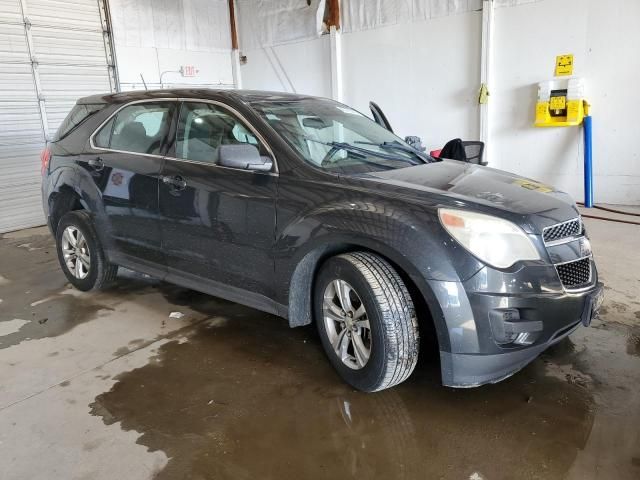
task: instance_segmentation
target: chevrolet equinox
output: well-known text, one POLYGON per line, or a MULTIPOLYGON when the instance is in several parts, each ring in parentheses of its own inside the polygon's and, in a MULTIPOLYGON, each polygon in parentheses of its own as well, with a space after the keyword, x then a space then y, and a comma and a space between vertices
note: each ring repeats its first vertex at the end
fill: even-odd
POLYGON ((581 217, 572 198, 552 187, 495 169, 459 161, 431 158, 353 108, 325 98, 258 91, 164 90, 98 95, 80 99, 42 155, 43 203, 64 274, 75 287, 84 291, 100 288, 115 280, 119 266, 287 318, 291 327, 315 323, 328 358, 343 380, 367 393, 391 387, 409 378, 418 360, 421 334, 430 336, 439 350, 442 383, 454 387, 470 387, 499 381, 513 374, 581 325, 589 325, 602 301, 602 288, 581 217))

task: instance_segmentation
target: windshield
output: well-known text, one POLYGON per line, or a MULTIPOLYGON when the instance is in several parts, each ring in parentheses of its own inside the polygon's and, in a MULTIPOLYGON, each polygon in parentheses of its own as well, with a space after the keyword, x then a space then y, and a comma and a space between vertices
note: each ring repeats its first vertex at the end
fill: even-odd
POLYGON ((319 168, 338 173, 348 173, 353 174, 401 168, 430 162, 430 157, 416 150, 390 132, 367 117, 348 107, 328 99, 309 98, 305 99, 251 102, 251 106, 308 162, 319 168))

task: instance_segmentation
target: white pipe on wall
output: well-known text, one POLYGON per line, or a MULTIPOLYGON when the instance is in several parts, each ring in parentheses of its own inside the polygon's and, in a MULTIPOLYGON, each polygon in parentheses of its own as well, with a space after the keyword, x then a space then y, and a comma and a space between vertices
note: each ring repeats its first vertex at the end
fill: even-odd
POLYGON ((231 59, 232 73, 234 85, 236 89, 242 89, 242 78, 240 66, 240 54, 238 49, 233 49, 231 52, 231 59))
MULTIPOLYGON (((494 0, 483 0, 482 9, 482 30, 481 45, 480 76, 481 88, 486 89, 487 94, 490 92, 491 80, 492 40, 493 36, 494 0)), ((484 102, 480 103, 480 118, 479 118, 480 132, 479 139, 485 143, 484 156, 484 161, 489 161, 490 143, 489 135, 490 113, 490 94, 484 102)))
POLYGON ((342 46, 341 35, 335 26, 330 26, 330 41, 331 63, 331 84, 332 98, 337 101, 342 102, 343 100, 343 80, 342 57, 342 46))

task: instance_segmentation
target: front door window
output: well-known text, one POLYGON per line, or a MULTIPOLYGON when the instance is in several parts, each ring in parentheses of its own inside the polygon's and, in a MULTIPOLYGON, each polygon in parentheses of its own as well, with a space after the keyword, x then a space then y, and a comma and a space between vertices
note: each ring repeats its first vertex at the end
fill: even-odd
POLYGON ((176 142, 176 158, 217 164, 218 148, 222 145, 247 143, 261 147, 257 138, 241 121, 227 110, 217 105, 208 103, 185 103, 181 110, 176 142))

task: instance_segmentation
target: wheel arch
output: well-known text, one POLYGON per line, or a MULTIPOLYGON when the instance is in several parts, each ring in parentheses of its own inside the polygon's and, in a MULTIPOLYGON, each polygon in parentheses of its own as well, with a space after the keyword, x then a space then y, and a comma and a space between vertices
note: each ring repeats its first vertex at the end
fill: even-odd
POLYGON ((327 259, 339 254, 356 251, 365 251, 379 256, 388 262, 397 272, 407 286, 417 312, 420 329, 426 333, 425 337, 436 338, 437 346, 440 350, 448 350, 450 345, 447 328, 443 313, 433 292, 428 284, 406 258, 399 252, 383 244, 370 240, 355 240, 341 239, 324 242, 308 250, 297 263, 290 278, 289 283, 287 318, 291 327, 310 325, 313 321, 313 311, 312 300, 314 283, 319 270, 327 259))
MULTIPOLYGON (((46 194, 43 198, 47 215, 47 220, 51 231, 55 234, 59 222, 63 215, 69 211, 84 210, 99 219, 105 219, 104 206, 102 200, 102 194, 88 172, 80 167, 71 165, 63 165, 52 171, 43 190, 46 194)), ((106 246, 108 238, 103 234, 103 229, 99 229, 97 233, 106 246)))
POLYGON ((65 214, 71 211, 83 210, 87 210, 87 205, 80 194, 78 194, 74 188, 67 184, 63 184, 55 191, 50 194, 48 200, 49 223, 52 231, 55 234, 60 220, 65 214))

